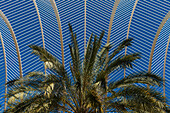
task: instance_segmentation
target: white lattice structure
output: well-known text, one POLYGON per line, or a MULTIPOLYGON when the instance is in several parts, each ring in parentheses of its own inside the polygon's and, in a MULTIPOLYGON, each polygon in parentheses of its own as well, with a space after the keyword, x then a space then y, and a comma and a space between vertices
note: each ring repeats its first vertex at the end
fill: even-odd
MULTIPOLYGON (((68 44, 70 43, 70 33, 68 29, 68 23, 70 23, 73 27, 74 32, 76 32, 78 38, 78 42, 80 46, 81 57, 83 58, 87 41, 92 32, 97 35, 99 35, 103 29, 105 33, 103 41, 104 46, 108 41, 114 45, 110 52, 112 52, 117 45, 126 38, 133 38, 133 45, 119 54, 128 54, 134 52, 140 52, 143 57, 135 62, 134 70, 128 69, 112 73, 109 77, 109 81, 120 79, 132 73, 140 71, 151 71, 165 78, 165 92, 163 88, 157 89, 166 95, 169 100, 170 98, 170 52, 169 48, 170 24, 170 1, 166 0, 154 1, 126 0, 92 0, 94 1, 86 0, 70 0, 72 1, 59 0, 0 0, 0 31, 1 35, 0 52, 0 97, 4 97, 5 91, 5 82, 24 76, 29 72, 38 70, 40 71, 44 71, 44 66, 42 62, 40 62, 38 58, 31 54, 31 51, 28 45, 38 45, 43 47, 56 57, 64 65, 66 70, 70 73, 69 63, 71 60, 68 44)), ((5 98, 0 99, 1 109, 1 113, 4 109, 5 105, 4 106, 5 98)))

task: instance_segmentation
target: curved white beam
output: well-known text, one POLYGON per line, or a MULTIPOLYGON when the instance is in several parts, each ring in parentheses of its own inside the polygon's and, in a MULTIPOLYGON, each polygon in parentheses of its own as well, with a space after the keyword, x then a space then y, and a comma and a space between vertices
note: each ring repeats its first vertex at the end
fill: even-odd
MULTIPOLYGON (((136 7, 139 0, 136 0, 136 1, 133 8, 130 19, 128 27, 127 36, 127 40, 129 36, 130 27, 132 20, 133 15, 136 7)), ((125 54, 126 56, 127 47, 125 49, 125 54)))
POLYGON ((63 42, 62 31, 60 19, 57 7, 55 1, 56 0, 50 0, 52 6, 56 16, 58 24, 60 36, 61 45, 62 59, 62 64, 64 68, 64 49, 63 42))
MULTIPOLYGON (((44 37, 42 24, 41 19, 39 12, 38 7, 36 3, 36 0, 33 0, 34 5, 36 9, 39 21, 40 25, 42 38, 43 43, 43 47, 45 50, 45 44, 44 37)), ((44 63, 45 72, 45 76, 46 74, 46 65, 44 63)))
POLYGON ((165 72, 166 60, 168 50, 170 39, 170 34, 169 37, 166 48, 165 54, 164 63, 163 76, 163 85, 164 95, 163 93, 165 99, 165 72))
POLYGON ((5 67, 5 100, 4 105, 5 103, 4 107, 4 111, 6 111, 7 103, 7 67, 6 56, 5 49, 2 36, 0 31, 0 37, 3 50, 4 57, 5 67))
MULTIPOLYGON (((116 11, 118 4, 119 6, 120 0, 116 0, 113 7, 111 16, 109 24, 109 28, 108 32, 107 43, 110 43, 110 38, 111 30, 114 18, 116 11)), ((108 53, 110 52, 107 52, 106 55, 106 60, 108 57, 108 53)), ((107 79, 107 78, 106 77, 106 79, 107 79)))
POLYGON ((12 27, 7 18, 0 9, 0 16, 4 21, 8 27, 10 31, 14 41, 15 45, 18 58, 19 65, 20 77, 21 79, 23 77, 22 72, 22 67, 21 60, 20 53, 18 45, 16 38, 16 37, 12 28, 12 27))
POLYGON ((44 40, 43 29, 41 20, 38 8, 36 2, 36 0, 33 0, 34 5, 36 9, 39 21, 40 25, 42 38, 43 43, 43 47, 45 50, 45 44, 44 40))
POLYGON ((111 30, 114 18, 118 4, 119 4, 120 0, 115 0, 114 6, 113 7, 111 16, 109 26, 108 34, 107 43, 111 42, 110 41, 110 38, 111 30))
POLYGON ((151 71, 152 60, 155 47, 158 37, 161 31, 161 30, 168 19, 169 19, 170 15, 170 11, 169 11, 162 21, 161 24, 160 24, 154 39, 151 50, 149 64, 148 69, 148 73, 152 72, 151 71))
MULTIPOLYGON (((132 20, 133 15, 136 7, 139 0, 136 0, 136 1, 133 8, 130 19, 128 27, 127 35, 127 39, 128 39, 130 28, 130 27, 132 20)), ((126 56, 127 49, 127 45, 125 48, 125 54, 126 56)), ((124 69, 124 79, 125 77, 126 69, 124 69)))
MULTIPOLYGON (((119 6, 120 0, 115 0, 114 6, 113 7, 111 16, 109 24, 109 27, 107 40, 107 44, 110 43, 110 38, 111 30, 114 18, 116 11, 118 4, 119 6)), ((107 85, 108 82, 108 76, 105 76, 105 81, 107 85)), ((109 51, 108 53, 107 51, 106 56, 106 60, 108 57, 109 51)))

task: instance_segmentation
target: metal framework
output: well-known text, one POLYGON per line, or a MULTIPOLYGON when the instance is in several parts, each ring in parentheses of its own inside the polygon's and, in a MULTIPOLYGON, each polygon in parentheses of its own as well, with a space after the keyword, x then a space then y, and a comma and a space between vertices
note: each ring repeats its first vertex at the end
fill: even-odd
MULTIPOLYGON (((70 14, 68 19, 74 23, 80 19, 84 18, 84 25, 77 24, 78 33, 83 32, 78 30, 82 27, 84 30, 84 35, 79 37, 84 37, 78 39, 78 43, 83 42, 84 44, 80 49, 82 52, 84 49, 84 55, 86 52, 86 43, 89 32, 88 30, 94 30, 97 32, 102 28, 107 26, 108 33, 106 38, 105 36, 106 43, 115 43, 111 40, 114 38, 113 34, 116 36, 115 41, 116 45, 121 39, 128 39, 131 34, 129 29, 132 29, 132 35, 137 35, 139 36, 134 38, 136 39, 135 45, 141 44, 141 46, 133 47, 132 49, 128 47, 128 52, 133 52, 139 48, 144 54, 144 58, 140 62, 148 65, 147 69, 150 74, 151 68, 153 62, 152 61, 154 55, 154 51, 156 46, 157 40, 163 27, 169 18, 170 16, 170 9, 167 4, 170 2, 165 3, 161 1, 157 2, 153 1, 151 3, 147 1, 138 1, 140 0, 132 1, 126 1, 116 0, 112 6, 108 6, 102 5, 98 2, 98 3, 91 4, 91 1, 84 0, 83 8, 84 12, 83 17, 81 17, 79 12, 80 8, 74 4, 76 10, 74 10, 77 14, 75 18, 70 14), (103 23, 99 23, 102 18, 107 12, 102 9, 103 8, 112 10, 108 13, 110 18, 107 18, 109 22, 103 23), (91 12, 88 8, 93 6, 96 7, 99 12, 95 11, 91 12), (154 33, 149 29, 147 27, 151 25, 157 30, 154 33), (88 24, 94 21, 94 19, 98 21, 97 25, 92 26, 88 24), (150 42, 153 44, 147 43, 149 45, 146 49, 144 45, 146 41, 150 42), (113 28, 114 29, 123 33, 113 33, 113 28), (152 20, 151 24, 150 22, 146 23, 142 18, 144 18, 148 21, 152 20), (156 9, 164 13, 158 14, 160 13, 155 13, 156 9), (153 12, 149 14, 150 13, 144 12, 151 10, 152 7, 153 12), (128 20, 123 14, 128 13, 127 14, 128 20), (114 23, 114 19, 121 20, 114 23), (117 26, 120 25, 120 28, 113 27, 113 25, 117 26), (156 37, 151 38, 147 37, 152 35, 156 37), (122 26, 121 21, 126 21, 122 26), (163 7, 167 8, 165 11, 161 8, 163 7), (135 17, 135 13, 139 13, 137 17, 135 17), (144 29, 142 25, 146 26, 145 30, 144 29), (143 36, 146 38, 137 38, 143 36), (143 31, 146 31, 146 34, 142 32, 143 31), (121 36, 126 33, 126 36, 121 36), (149 16, 152 14, 153 18, 149 16), (126 30, 123 29, 125 25, 126 30), (150 52, 150 56, 148 59, 148 56, 150 52), (140 3, 139 7, 136 6, 140 3), (160 24, 157 29, 157 25, 160 24), (150 48, 151 44, 153 46, 150 48), (101 8, 97 6, 103 7, 101 8), (134 20, 133 22, 132 17, 134 20)), ((57 20, 58 29, 55 31, 59 33, 59 37, 54 38, 62 45, 56 45, 59 47, 61 46, 61 50, 62 64, 65 68, 68 68, 70 58, 68 58, 68 53, 69 49, 65 48, 66 43, 65 42, 69 41, 67 38, 68 35, 62 33, 67 33, 64 28, 66 28, 62 22, 67 20, 62 18, 62 15, 65 15, 64 12, 67 11, 71 12, 73 3, 67 2, 69 1, 60 2, 56 0, 50 0, 49 2, 45 0, 40 0, 40 4, 45 5, 41 7, 46 8, 49 13, 55 15, 55 19, 54 17, 53 20, 57 20), (69 4, 69 7, 65 6, 69 4), (59 20, 61 16, 61 21, 59 20), (54 11, 53 13, 51 9, 54 11), (62 9, 62 11, 59 10, 62 9)), ((39 10, 40 8, 37 0, 32 0, 38 16, 39 23, 41 31, 41 35, 43 44, 43 49, 48 48, 48 44, 53 46, 53 42, 50 38, 55 37, 51 34, 55 33, 50 31, 50 30, 54 30, 52 25, 54 24, 51 22, 49 27, 49 31, 43 28, 43 24, 46 27, 48 23, 45 17, 44 19, 43 16, 44 12, 40 17, 41 12, 39 10), (44 41, 48 38, 48 43, 44 41), (51 33, 47 33, 47 31, 50 32, 51 33)), ((24 49, 22 44, 18 46, 19 40, 23 40, 25 45, 26 40, 22 39, 18 39, 18 44, 17 41, 16 36, 12 27, 8 19, 14 17, 5 17, 6 13, 11 16, 14 12, 5 7, 2 11, 0 6, 0 16, 6 24, 13 38, 17 54, 19 66, 20 78, 22 78, 23 74, 21 58, 20 52, 22 53, 19 49, 24 49), (11 14, 7 13, 10 12, 11 14)), ((170 39, 170 34, 169 39, 167 43, 165 52, 163 70, 163 95, 165 98, 165 70, 168 50, 170 39)), ((0 32, 0 36, 3 50, 5 66, 5 83, 7 83, 7 61, 3 39, 0 32)), ((7 87, 5 84, 5 99, 4 110, 6 110, 7 104, 7 100, 6 96, 7 92, 7 87)), ((118 79, 120 77, 119 74, 114 74, 114 78, 118 79)), ((121 72, 124 73, 124 77, 129 71, 124 69, 125 70, 121 72)), ((29 7, 31 6, 26 6, 19 4, 15 3, 16 5, 20 5, 22 7, 29 7)), ((12 1, 4 3, 9 3, 8 5, 14 4, 12 1)), ((60 54, 56 52, 58 52, 59 48, 53 54, 60 54)), ((124 53, 127 54, 127 46, 124 53)), ((137 71, 141 70, 140 68, 136 68, 137 71)), ((2 6, 6 7, 6 4, 2 4, 2 6)), ((45 67, 45 75, 46 73, 46 65, 45 67)), ((31 9, 30 12, 29 10, 31 19, 31 9)), ((21 34, 22 37, 26 34, 21 34)), ((32 27, 26 24, 28 27, 32 27)), ((50 49, 54 49, 51 46, 50 49)), ((108 57, 109 52, 106 56, 108 57)), ((19 22, 17 21, 17 17, 15 21, 19 22)), ((78 1, 76 4, 78 5, 78 1)), ((21 11, 23 10, 19 8, 21 11)), ((31 41, 32 39, 28 40, 31 41)), ((19 20, 22 21, 24 20, 19 20)), ((25 62, 27 61, 22 61, 25 62)), ((169 90, 170 92, 170 87, 169 90)))
POLYGON ((170 15, 170 11, 169 11, 162 21, 157 31, 153 42, 151 51, 150 56, 149 64, 148 69, 149 74, 151 71, 152 60, 155 47, 158 37, 161 31, 161 30, 168 19, 169 19, 170 15))
POLYGON ((109 26, 108 34, 107 43, 111 42, 110 41, 111 28, 112 28, 113 21, 116 11, 117 8, 119 4, 120 0, 116 0, 114 4, 111 16, 109 26))
POLYGON ((43 43, 43 47, 45 50, 45 46, 44 37, 42 24, 39 12, 36 2, 36 0, 33 0, 37 13, 40 25, 42 38, 43 43))
POLYGON ((165 99, 165 73, 166 61, 168 49, 170 40, 170 34, 169 37, 166 48, 164 62, 163 75, 163 87, 164 95, 163 93, 165 99))
MULTIPOLYGON (((130 27, 132 20, 133 15, 136 7, 139 0, 136 0, 136 1, 133 8, 130 19, 127 32, 127 39, 128 39, 130 28, 130 27)), ((125 47, 125 54, 126 56, 127 48, 127 47, 125 47)), ((124 79, 125 77, 126 69, 124 69, 124 79)))
POLYGON ((63 42, 62 31, 60 19, 58 11, 56 4, 54 0, 50 0, 52 6, 56 16, 58 24, 60 36, 61 45, 62 57, 62 62, 64 68, 64 49, 63 42))
POLYGON ((4 57, 5 69, 5 98, 4 105, 5 103, 4 108, 4 110, 6 110, 7 104, 7 95, 6 97, 7 93, 7 67, 6 56, 4 44, 3 39, 1 34, 0 32, 0 37, 3 50, 4 57))
POLYGON ((19 65, 20 74, 20 78, 24 77, 23 76, 22 71, 22 67, 21 60, 20 53, 17 41, 15 35, 14 31, 13 31, 12 27, 7 18, 0 9, 0 16, 4 21, 7 25, 10 31, 14 41, 17 53, 19 65))

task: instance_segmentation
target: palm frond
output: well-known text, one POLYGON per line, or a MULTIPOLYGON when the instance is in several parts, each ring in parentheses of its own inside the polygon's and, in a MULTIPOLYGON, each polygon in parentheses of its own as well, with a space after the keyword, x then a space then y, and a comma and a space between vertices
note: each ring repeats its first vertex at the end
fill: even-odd
POLYGON ((109 88, 111 89, 123 87, 128 87, 126 86, 133 85, 134 83, 138 83, 145 84, 145 85, 148 84, 152 86, 158 85, 159 87, 162 83, 162 78, 154 74, 150 73, 141 72, 139 73, 135 73, 126 77, 125 78, 115 82, 110 83, 109 88))
POLYGON ((112 60, 111 59, 115 57, 121 50, 127 46, 131 46, 133 44, 131 44, 133 39, 132 38, 128 38, 130 39, 127 39, 120 43, 119 45, 110 56, 108 60, 108 62, 112 60))
POLYGON ((128 108, 130 108, 135 111, 141 109, 145 109, 143 110, 150 112, 154 112, 152 111, 157 112, 164 111, 164 106, 165 108, 163 101, 164 99, 162 95, 160 94, 162 93, 157 92, 152 89, 153 90, 149 89, 149 91, 147 88, 136 86, 130 86, 126 87, 126 88, 122 90, 117 93, 118 96, 124 96, 122 97, 126 98, 126 102, 125 103, 127 104, 128 108))
POLYGON ((32 54, 34 54, 38 56, 39 56, 40 60, 44 62, 45 62, 46 65, 47 63, 47 67, 51 70, 57 72, 57 73, 59 76, 63 76, 63 78, 66 74, 66 72, 62 64, 52 55, 43 48, 39 46, 31 45, 32 46, 28 46, 33 49, 32 54))
POLYGON ((108 74, 116 69, 120 67, 121 68, 130 68, 128 67, 132 68, 132 62, 135 61, 135 60, 140 58, 139 53, 132 53, 134 54, 130 54, 122 57, 118 57, 118 58, 112 61, 111 60, 111 64, 110 62, 109 64, 106 68, 105 72, 108 74))
MULTIPOLYGON (((111 97, 108 98, 110 102, 108 103, 114 102, 115 104, 115 102, 122 105, 123 106, 127 109, 127 108, 133 111, 137 111, 138 112, 142 110, 149 113, 154 111, 155 112, 165 112, 166 105, 163 103, 164 99, 161 93, 158 92, 152 89, 149 89, 145 87, 142 87, 134 85, 132 85, 124 87, 117 92, 114 92, 111 97), (114 99, 117 98, 117 100, 114 99)), ((111 105, 107 106, 110 107, 110 106, 111 105)))
POLYGON ((118 81, 113 81, 108 84, 107 79, 108 75, 117 69, 133 68, 133 62, 141 57, 140 56, 139 53, 128 54, 124 56, 118 54, 127 46, 131 46, 132 39, 127 39, 121 43, 119 45, 109 56, 107 56, 112 45, 108 44, 101 48, 101 42, 104 35, 104 31, 102 31, 100 36, 98 37, 92 33, 89 39, 87 46, 86 53, 82 63, 80 56, 76 33, 74 33, 71 24, 69 24, 69 29, 71 33, 71 44, 69 45, 72 62, 70 62, 71 77, 70 78, 63 66, 55 57, 42 47, 33 45, 29 47, 33 49, 33 54, 39 56, 40 60, 43 61, 48 70, 52 71, 52 74, 44 74, 44 72, 33 72, 29 73, 24 78, 11 81, 7 83, 13 90, 9 90, 7 97, 9 98, 8 104, 9 108, 6 112, 12 112, 16 113, 21 112, 35 112, 39 113, 44 112, 48 113, 53 111, 58 112, 64 111, 69 113, 73 112, 78 113, 93 113, 97 112, 102 113, 107 112, 118 112, 149 113, 154 112, 156 113, 161 112, 163 113, 168 112, 169 109, 165 103, 164 99, 161 93, 151 88, 142 87, 139 84, 146 86, 148 84, 154 87, 155 86, 160 87, 162 84, 162 78, 154 74, 141 72, 130 75, 118 81))

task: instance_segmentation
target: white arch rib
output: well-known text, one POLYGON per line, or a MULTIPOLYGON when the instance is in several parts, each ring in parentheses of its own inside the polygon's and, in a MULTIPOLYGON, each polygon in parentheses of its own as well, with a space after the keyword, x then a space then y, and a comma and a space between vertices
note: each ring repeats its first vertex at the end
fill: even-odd
POLYGON ((108 34, 107 43, 111 42, 110 41, 110 38, 111 30, 113 22, 114 16, 116 12, 117 7, 120 1, 121 0, 115 0, 115 1, 112 12, 110 20, 108 34))
POLYGON ((165 54, 164 63, 163 76, 163 87, 164 95, 163 93, 165 99, 165 72, 166 60, 168 50, 170 39, 170 34, 169 37, 166 48, 165 54))
MULTIPOLYGON (((40 16, 38 8, 36 2, 36 0, 33 0, 34 5, 36 9, 38 17, 41 30, 42 39, 43 43, 43 47, 45 50, 45 43, 44 38, 43 29, 40 16)), ((45 72, 45 76, 46 74, 46 65, 44 63, 45 72)))
MULTIPOLYGON (((136 7, 139 0, 136 0, 136 1, 133 8, 130 19, 128 27, 127 36, 127 40, 129 36, 130 27, 132 20, 133 15, 136 7)), ((125 49, 125 54, 126 56, 127 47, 125 49)))
MULTIPOLYGON (((130 19, 128 27, 127 35, 127 39, 128 39, 130 28, 130 27, 132 20, 133 15, 136 7, 139 0, 136 0, 136 1, 133 8, 130 19)), ((127 45, 125 48, 125 54, 126 56, 127 49, 127 45)), ((124 69, 124 79, 125 77, 126 69, 124 69)))
POLYGON ((58 24, 60 36, 61 45, 62 57, 62 64, 64 68, 64 50, 63 41, 62 32, 60 19, 58 11, 56 4, 54 0, 50 0, 52 6, 56 16, 58 24))
POLYGON ((19 65, 20 77, 21 79, 23 77, 22 72, 22 67, 21 60, 20 53, 17 41, 13 30, 12 27, 7 18, 0 9, 0 16, 4 21, 7 25, 10 31, 14 41, 15 45, 18 58, 19 65))
POLYGON ((7 94, 7 65, 6 58, 5 49, 2 36, 0 31, 0 37, 3 50, 4 57, 5 67, 5 100, 4 105, 5 103, 4 108, 4 112, 6 110, 7 104, 7 96, 6 98, 7 94))
POLYGON ((39 21, 40 25, 42 38, 43 43, 43 47, 45 50, 45 44, 44 40, 43 29, 41 20, 38 8, 36 2, 36 0, 33 0, 34 5, 36 9, 39 21))
POLYGON ((152 72, 151 71, 152 60, 155 47, 158 37, 161 31, 161 30, 166 22, 170 16, 170 11, 169 11, 162 21, 161 24, 160 24, 154 39, 151 50, 149 64, 148 69, 148 73, 152 72))

